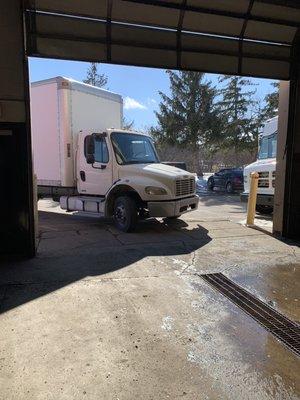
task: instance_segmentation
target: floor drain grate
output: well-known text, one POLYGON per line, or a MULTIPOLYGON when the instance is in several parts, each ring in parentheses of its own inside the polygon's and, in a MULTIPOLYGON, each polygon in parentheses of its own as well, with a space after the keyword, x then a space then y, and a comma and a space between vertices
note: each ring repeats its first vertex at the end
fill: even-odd
POLYGON ((288 347, 291 351, 300 356, 300 325, 289 319, 266 304, 241 287, 236 284, 221 273, 215 273, 213 274, 204 274, 199 276, 229 299, 263 326, 267 330, 288 347))

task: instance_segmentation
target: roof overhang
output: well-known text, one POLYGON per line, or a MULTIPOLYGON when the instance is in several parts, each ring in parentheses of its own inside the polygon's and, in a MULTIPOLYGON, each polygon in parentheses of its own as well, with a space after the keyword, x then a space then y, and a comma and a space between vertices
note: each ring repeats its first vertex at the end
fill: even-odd
POLYGON ((288 0, 109 0, 28 0, 26 6, 27 52, 29 56, 90 61, 162 68, 191 70, 281 79, 290 79, 291 65, 298 60, 295 48, 299 46, 300 2, 288 0))

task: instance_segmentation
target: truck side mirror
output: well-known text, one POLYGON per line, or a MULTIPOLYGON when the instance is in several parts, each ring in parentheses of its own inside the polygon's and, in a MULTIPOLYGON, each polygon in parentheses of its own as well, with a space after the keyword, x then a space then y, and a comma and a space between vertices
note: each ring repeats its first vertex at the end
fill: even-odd
POLYGON ((86 160, 87 164, 93 164, 95 161, 94 155, 92 154, 87 154, 86 156, 86 160))
POLYGON ((94 155, 95 148, 94 139, 93 135, 87 135, 84 141, 84 151, 87 163, 89 164, 93 164, 95 162, 94 155))

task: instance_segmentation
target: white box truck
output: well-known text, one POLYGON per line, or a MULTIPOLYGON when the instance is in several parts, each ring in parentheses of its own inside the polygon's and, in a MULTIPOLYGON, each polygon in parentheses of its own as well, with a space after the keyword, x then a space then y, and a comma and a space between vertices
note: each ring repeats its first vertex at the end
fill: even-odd
POLYGON ((274 118, 267 120, 263 126, 262 131, 259 136, 259 145, 257 161, 244 167, 244 191, 241 195, 241 200, 245 202, 248 201, 250 186, 250 176, 251 172, 258 172, 259 176, 257 198, 256 211, 263 214, 269 214, 273 212, 274 196, 275 183, 276 163, 277 140, 278 124, 278 117, 274 117, 274 118))
POLYGON ((139 218, 152 217, 176 218, 184 213, 197 208, 199 199, 195 192, 195 175, 175 167, 160 163, 151 137, 141 133, 122 130, 122 122, 123 106, 122 97, 111 92, 62 77, 51 78, 31 84, 31 106, 34 170, 38 181, 38 192, 40 196, 49 195, 60 202, 61 207, 69 211, 79 211, 113 218, 117 227, 126 232, 134 230, 139 218))

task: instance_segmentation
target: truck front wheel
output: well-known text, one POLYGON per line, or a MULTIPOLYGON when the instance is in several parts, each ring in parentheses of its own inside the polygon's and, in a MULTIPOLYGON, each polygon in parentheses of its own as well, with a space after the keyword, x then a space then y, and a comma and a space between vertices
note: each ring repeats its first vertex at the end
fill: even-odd
POLYGON ((120 230, 124 232, 130 232, 134 231, 138 221, 138 217, 137 206, 135 200, 130 197, 126 196, 120 196, 115 200, 114 207, 114 216, 115 226, 120 230))

